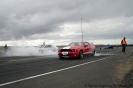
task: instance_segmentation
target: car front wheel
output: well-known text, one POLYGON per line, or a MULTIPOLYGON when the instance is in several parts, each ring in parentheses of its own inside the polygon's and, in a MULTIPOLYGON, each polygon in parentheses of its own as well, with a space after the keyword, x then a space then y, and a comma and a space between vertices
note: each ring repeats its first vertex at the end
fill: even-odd
POLYGON ((79 53, 79 58, 82 59, 84 58, 84 55, 82 49, 79 53))

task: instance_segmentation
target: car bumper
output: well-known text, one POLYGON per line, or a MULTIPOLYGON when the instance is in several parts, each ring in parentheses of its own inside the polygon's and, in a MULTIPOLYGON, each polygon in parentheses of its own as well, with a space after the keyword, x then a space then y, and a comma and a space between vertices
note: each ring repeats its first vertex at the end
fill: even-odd
POLYGON ((63 53, 65 52, 58 52, 58 56, 60 57, 69 58, 74 58, 79 57, 79 53, 77 52, 69 52, 66 54, 63 53))

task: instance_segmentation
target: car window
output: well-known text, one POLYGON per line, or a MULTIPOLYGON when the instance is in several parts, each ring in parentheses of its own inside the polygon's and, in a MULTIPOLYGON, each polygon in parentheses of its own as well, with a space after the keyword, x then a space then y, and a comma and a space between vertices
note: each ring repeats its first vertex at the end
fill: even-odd
POLYGON ((70 43, 69 46, 82 46, 82 42, 72 42, 74 43, 70 43))
POLYGON ((92 41, 91 44, 92 45, 93 45, 92 41))
POLYGON ((90 43, 86 42, 85 41, 85 46, 90 46, 90 43))
POLYGON ((92 44, 88 43, 88 47, 89 46, 92 44))
POLYGON ((70 43, 69 46, 74 46, 75 44, 74 43, 70 43))
POLYGON ((88 46, 89 45, 86 41, 85 44, 85 46, 88 46))

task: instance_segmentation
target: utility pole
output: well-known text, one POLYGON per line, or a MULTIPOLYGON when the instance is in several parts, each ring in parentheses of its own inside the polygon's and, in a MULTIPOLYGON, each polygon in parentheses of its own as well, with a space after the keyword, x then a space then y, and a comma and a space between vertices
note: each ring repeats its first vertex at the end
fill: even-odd
POLYGON ((82 39, 82 43, 83 41, 83 35, 82 24, 82 17, 81 19, 81 27, 82 39))

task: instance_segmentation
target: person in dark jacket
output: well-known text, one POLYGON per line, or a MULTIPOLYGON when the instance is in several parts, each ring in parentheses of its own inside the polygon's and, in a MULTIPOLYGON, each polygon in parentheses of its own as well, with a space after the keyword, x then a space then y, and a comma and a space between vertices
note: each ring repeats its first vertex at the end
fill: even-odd
POLYGON ((4 47, 5 51, 5 54, 7 54, 8 47, 6 43, 4 47))

